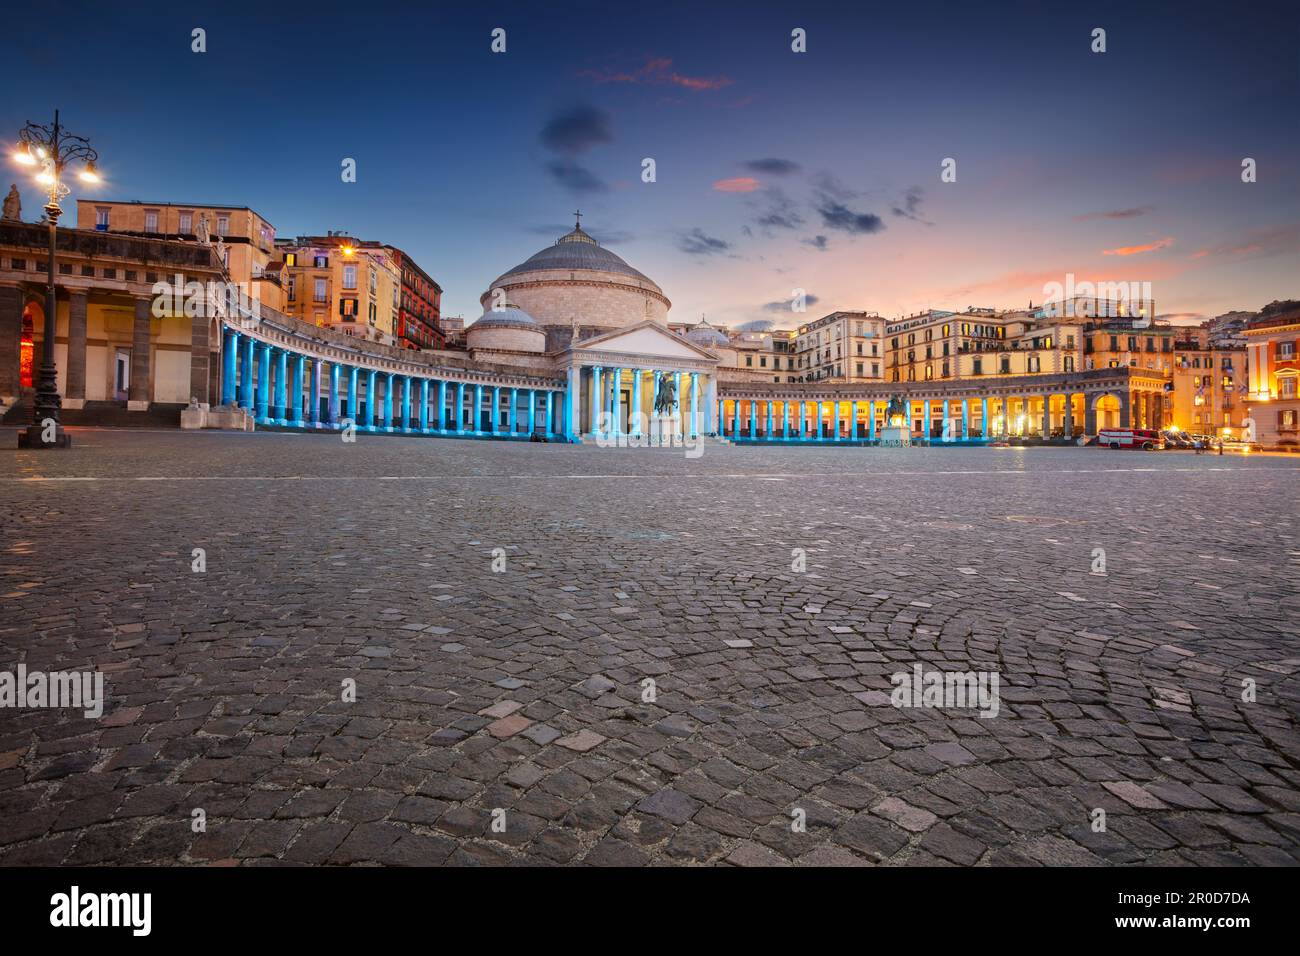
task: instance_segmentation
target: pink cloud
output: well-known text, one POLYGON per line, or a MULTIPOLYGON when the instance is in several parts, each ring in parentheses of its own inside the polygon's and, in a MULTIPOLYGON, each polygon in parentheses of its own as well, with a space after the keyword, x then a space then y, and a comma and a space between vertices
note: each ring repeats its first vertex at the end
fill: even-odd
POLYGON ((685 75, 672 69, 672 59, 663 57, 647 57, 643 66, 631 71, 582 70, 578 75, 592 79, 596 83, 620 83, 658 85, 672 85, 695 91, 715 90, 731 85, 733 81, 727 76, 710 77, 685 75))
POLYGON ((759 181, 751 177, 734 177, 713 182, 713 189, 720 192, 741 193, 753 192, 759 188, 759 181))
POLYGON ((1140 245, 1119 247, 1112 249, 1102 250, 1102 255, 1110 255, 1127 256, 1160 250, 1172 245, 1175 241, 1173 237, 1167 237, 1154 242, 1140 245))

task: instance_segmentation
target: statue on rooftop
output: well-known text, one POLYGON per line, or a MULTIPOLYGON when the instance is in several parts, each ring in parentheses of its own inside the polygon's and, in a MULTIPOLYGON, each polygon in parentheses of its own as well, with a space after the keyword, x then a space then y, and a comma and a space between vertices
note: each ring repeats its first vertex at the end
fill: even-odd
POLYGON ((21 221, 21 199, 16 184, 11 184, 11 187, 3 202, 3 208, 2 219, 10 221, 21 221))
POLYGON ((210 245, 210 236, 208 220, 206 213, 202 213, 199 217, 198 223, 196 229, 196 237, 198 242, 203 245, 210 245))

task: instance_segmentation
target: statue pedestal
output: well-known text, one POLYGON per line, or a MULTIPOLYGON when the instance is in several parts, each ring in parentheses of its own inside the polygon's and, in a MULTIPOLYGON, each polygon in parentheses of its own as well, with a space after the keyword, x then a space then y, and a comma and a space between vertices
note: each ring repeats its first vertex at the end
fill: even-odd
POLYGON ((903 447, 912 445, 910 428, 906 426, 887 426, 881 429, 879 443, 883 447, 903 447))
POLYGON ((671 446, 681 444, 683 439, 677 417, 656 414, 650 420, 648 433, 649 439, 649 444, 671 446))

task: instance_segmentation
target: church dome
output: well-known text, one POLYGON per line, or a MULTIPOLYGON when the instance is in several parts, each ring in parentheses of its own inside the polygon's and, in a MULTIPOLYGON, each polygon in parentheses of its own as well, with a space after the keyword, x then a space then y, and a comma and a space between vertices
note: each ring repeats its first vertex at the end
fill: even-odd
POLYGON ((670 302, 656 283, 603 246, 577 223, 572 230, 495 279, 479 298, 486 317, 503 293, 511 303, 530 315, 542 329, 571 328, 576 322, 586 331, 608 331, 650 321, 666 327, 670 302))
POLYGON ((616 254, 601 245, 578 225, 572 231, 503 274, 501 279, 523 273, 547 270, 579 270, 596 271, 626 275, 654 285, 648 277, 628 264, 616 254))
POLYGON ((519 327, 536 328, 537 324, 533 317, 515 305, 507 303, 501 310, 491 309, 469 326, 468 330, 483 329, 493 327, 519 327))
POLYGON ((709 324, 702 318, 700 322, 688 330, 685 336, 688 341, 695 345, 708 348, 728 347, 729 340, 725 332, 709 324))
POLYGON ((466 328, 466 344, 472 350, 527 352, 539 353, 545 350, 545 332, 527 311, 507 302, 502 309, 486 309, 485 314, 466 328))

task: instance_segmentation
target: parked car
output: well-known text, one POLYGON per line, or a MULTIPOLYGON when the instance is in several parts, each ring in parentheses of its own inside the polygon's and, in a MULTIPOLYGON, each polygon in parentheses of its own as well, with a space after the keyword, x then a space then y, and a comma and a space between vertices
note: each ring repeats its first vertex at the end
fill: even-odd
POLYGON ((1162 433, 1166 448, 1189 449, 1197 447, 1192 437, 1184 433, 1170 430, 1162 433))

